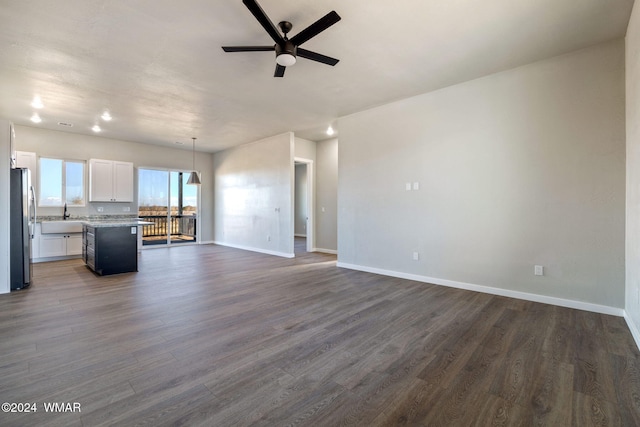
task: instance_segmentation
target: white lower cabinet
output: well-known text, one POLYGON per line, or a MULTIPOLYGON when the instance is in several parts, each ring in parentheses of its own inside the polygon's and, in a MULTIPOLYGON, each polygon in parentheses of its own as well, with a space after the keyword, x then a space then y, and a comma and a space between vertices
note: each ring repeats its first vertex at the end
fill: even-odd
POLYGON ((82 233, 73 233, 69 234, 40 234, 39 251, 38 258, 43 258, 80 255, 82 254, 82 233))
POLYGON ((34 233, 33 239, 31 240, 32 252, 32 259, 35 260, 40 257, 39 252, 40 241, 41 231, 41 227, 40 223, 36 223, 34 233))
POLYGON ((75 233, 67 236, 67 255, 82 255, 82 247, 83 243, 82 238, 82 233, 75 233))

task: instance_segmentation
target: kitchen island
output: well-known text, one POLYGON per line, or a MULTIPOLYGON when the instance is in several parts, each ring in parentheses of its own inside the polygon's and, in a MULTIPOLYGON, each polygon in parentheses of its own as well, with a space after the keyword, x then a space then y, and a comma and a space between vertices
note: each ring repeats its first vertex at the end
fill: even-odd
POLYGON ((112 220, 85 221, 83 225, 83 259, 86 265, 96 273, 100 275, 106 275, 138 271, 137 259, 138 255, 137 251, 139 226, 152 224, 138 219, 119 219, 112 220))

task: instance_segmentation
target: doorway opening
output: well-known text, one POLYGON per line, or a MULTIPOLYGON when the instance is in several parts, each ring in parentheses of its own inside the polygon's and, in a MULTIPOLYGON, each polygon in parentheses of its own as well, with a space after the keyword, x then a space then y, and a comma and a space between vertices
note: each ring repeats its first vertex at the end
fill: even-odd
POLYGON ((189 172, 138 168, 138 175, 139 200, 138 216, 143 220, 154 224, 142 226, 142 246, 165 245, 195 243, 197 239, 198 195, 198 186, 186 184, 189 172))
POLYGON ((314 239, 313 190, 314 186, 313 175, 313 161, 308 159, 299 158, 295 158, 294 165, 295 172, 294 179, 294 252, 312 252, 314 245, 314 239))

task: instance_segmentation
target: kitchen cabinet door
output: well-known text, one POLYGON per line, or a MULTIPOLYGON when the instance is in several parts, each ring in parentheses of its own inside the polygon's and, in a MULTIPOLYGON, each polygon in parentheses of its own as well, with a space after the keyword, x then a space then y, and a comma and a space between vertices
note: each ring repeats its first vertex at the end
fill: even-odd
POLYGON ((133 202, 134 185, 133 184, 133 163, 96 159, 89 160, 89 202, 133 202))
POLYGON ((70 256, 73 255, 82 255, 82 248, 83 242, 82 237, 82 233, 75 233, 73 234, 67 235, 66 244, 66 254, 70 256))
POLYGON ((107 160, 91 159, 89 164, 90 168, 90 175, 89 179, 90 183, 89 194, 89 202, 109 202, 113 201, 113 162, 107 160))
POLYGON ((82 253, 82 233, 74 233, 70 234, 40 234, 39 251, 39 257, 44 258, 68 256, 81 255, 82 253))
POLYGON ((46 235, 40 235, 40 248, 39 252, 40 258, 45 258, 63 256, 67 256, 66 244, 66 240, 65 235, 54 234, 46 235))
POLYGON ((114 189, 114 200, 120 202, 133 202, 133 164, 129 162, 122 162, 116 161, 114 164, 114 177, 113 181, 114 189))
POLYGON ((31 175, 31 186, 37 187, 38 183, 37 178, 37 158, 36 153, 32 152, 16 151, 16 164, 18 168, 29 168, 31 175))

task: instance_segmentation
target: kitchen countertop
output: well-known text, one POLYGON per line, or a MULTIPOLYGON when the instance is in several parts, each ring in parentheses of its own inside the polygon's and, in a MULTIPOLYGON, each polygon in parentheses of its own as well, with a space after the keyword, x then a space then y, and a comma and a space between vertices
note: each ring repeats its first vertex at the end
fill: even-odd
MULTIPOLYGON (((137 226, 152 225, 155 223, 146 221, 133 215, 127 215, 117 216, 111 215, 95 216, 81 216, 68 218, 67 221, 72 222, 79 222, 94 227, 116 227, 137 226)), ((63 221, 62 216, 42 216, 37 218, 37 222, 41 223, 44 222, 56 222, 63 221)))
POLYGON ((135 218, 125 219, 101 220, 85 220, 81 222, 92 227, 123 227, 134 226, 153 225, 153 222, 146 221, 135 218))
MULTIPOLYGON (((67 218, 67 221, 94 222, 103 221, 135 221, 140 219, 137 215, 131 214, 126 215, 73 215, 67 218)), ((38 215, 36 221, 37 222, 62 221, 65 219, 60 215, 38 215)))

